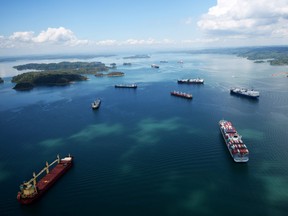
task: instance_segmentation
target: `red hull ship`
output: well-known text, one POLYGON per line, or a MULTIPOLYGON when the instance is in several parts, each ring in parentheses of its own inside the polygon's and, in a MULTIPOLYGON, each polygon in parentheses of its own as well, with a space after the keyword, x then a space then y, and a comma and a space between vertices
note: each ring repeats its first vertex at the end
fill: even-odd
POLYGON ((185 93, 177 91, 173 91, 172 90, 171 95, 180 97, 188 99, 192 99, 192 94, 185 93))
POLYGON ((70 169, 73 163, 73 157, 69 155, 70 156, 60 159, 58 155, 56 160, 55 160, 50 164, 49 165, 47 161, 46 163, 46 167, 41 170, 37 175, 33 172, 33 178, 28 181, 20 185, 20 190, 17 195, 17 200, 22 204, 30 204, 37 200, 67 171, 70 169), (40 177, 39 176, 46 171, 46 175, 37 182, 37 177, 40 177), (55 167, 50 170, 48 169, 55 164, 57 165, 55 167))

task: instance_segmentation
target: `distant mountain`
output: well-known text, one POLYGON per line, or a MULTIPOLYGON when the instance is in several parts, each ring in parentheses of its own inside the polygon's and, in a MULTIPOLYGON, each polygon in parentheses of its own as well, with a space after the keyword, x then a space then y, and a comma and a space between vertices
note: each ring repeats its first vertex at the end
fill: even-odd
POLYGON ((271 46, 267 47, 252 47, 232 48, 228 48, 210 49, 196 50, 190 51, 187 53, 196 54, 225 54, 238 55, 236 56, 247 58, 247 59, 255 61, 255 63, 258 63, 264 61, 268 62, 272 65, 288 65, 288 46, 271 46))
POLYGON ((240 52, 238 55, 238 56, 248 58, 246 59, 253 60, 265 60, 271 64, 272 65, 288 65, 288 47, 261 47, 259 48, 255 48, 248 50, 244 52, 240 52))
POLYGON ((76 54, 74 55, 38 55, 16 56, 6 57, 4 56, 0 57, 0 62, 11 62, 21 60, 31 61, 36 60, 46 60, 65 59, 89 59, 101 57, 110 57, 115 55, 90 55, 76 54))

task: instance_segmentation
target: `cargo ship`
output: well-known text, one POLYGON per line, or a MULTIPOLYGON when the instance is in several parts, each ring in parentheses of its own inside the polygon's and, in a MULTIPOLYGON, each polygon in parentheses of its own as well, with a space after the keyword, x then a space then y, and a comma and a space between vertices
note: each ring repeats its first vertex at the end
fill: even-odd
POLYGON ((259 91, 256 91, 252 89, 240 88, 231 88, 230 91, 231 94, 240 95, 238 96, 243 96, 256 99, 259 98, 260 94, 259 91))
POLYGON ((180 84, 204 84, 204 79, 197 78, 195 79, 180 79, 177 81, 179 85, 180 84))
POLYGON ((135 84, 117 84, 116 83, 115 88, 137 88, 137 85, 135 84))
POLYGON ((157 68, 158 70, 159 66, 155 64, 152 64, 151 67, 153 68, 157 68))
POLYGON ((70 169, 73 163, 73 157, 69 155, 61 159, 60 159, 59 155, 57 155, 57 159, 52 162, 53 163, 48 164, 48 162, 46 162, 46 166, 37 174, 33 173, 33 178, 31 178, 28 182, 24 182, 24 183, 20 185, 20 190, 17 195, 17 200, 22 204, 30 204, 37 200, 67 171, 70 169), (44 172, 45 173, 47 174, 38 181, 37 182, 37 178, 41 176, 44 172), (51 170, 49 169, 53 166, 51 170))
POLYGON ((184 98, 188 99, 192 99, 192 94, 185 93, 177 91, 176 92, 175 90, 171 92, 171 95, 184 98))
POLYGON ((98 109, 100 107, 101 101, 102 100, 99 99, 95 100, 92 104, 91 102, 92 109, 98 109))
POLYGON ((247 148, 247 147, 242 140, 242 137, 238 134, 236 130, 233 126, 231 122, 224 120, 220 120, 219 123, 220 130, 222 134, 223 138, 230 153, 230 154, 235 162, 248 162, 249 158, 249 152, 247 148))

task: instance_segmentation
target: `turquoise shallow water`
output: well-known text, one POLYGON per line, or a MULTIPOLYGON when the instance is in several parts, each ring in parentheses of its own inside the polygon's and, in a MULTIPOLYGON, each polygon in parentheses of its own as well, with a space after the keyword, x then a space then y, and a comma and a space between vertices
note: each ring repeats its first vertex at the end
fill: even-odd
MULTIPOLYGON (((108 64, 115 62, 119 65, 118 70, 125 72, 125 76, 114 78, 89 76, 89 81, 76 83, 66 87, 40 87, 28 92, 15 92, 8 76, 5 83, 0 85, 0 125, 1 133, 0 156, 0 180, 1 186, 0 209, 1 215, 50 215, 55 213, 77 215, 83 214, 112 215, 245 215, 285 215, 288 209, 288 149, 287 145, 288 135, 288 79, 283 76, 271 77, 273 73, 287 71, 288 67, 273 67, 267 64, 256 64, 245 59, 224 55, 155 54, 149 59, 132 59, 132 66, 121 66, 124 61, 121 56, 92 59, 108 64), (47 160, 52 162, 58 153, 63 156, 68 153, 75 155, 75 166, 49 190, 40 201, 31 206, 21 206, 16 200, 19 183, 32 177, 32 171, 40 171, 47 160), (246 164, 238 164, 234 163, 222 139, 218 126, 218 121, 223 118, 232 121, 250 151, 250 161, 246 164), (259 100, 252 100, 230 95, 228 89, 233 86, 253 87, 261 92, 259 100), (177 85, 177 78, 191 78, 201 77, 205 79, 205 85, 177 85), (174 89, 192 93, 194 98, 190 101, 170 96, 170 91, 174 89), (114 89, 114 83, 138 83, 138 89, 114 89), (97 96, 103 100, 99 110, 95 111, 91 110, 90 104, 97 96), (154 62, 160 65, 160 69, 153 69, 149 66, 154 62), (183 60, 185 64, 177 64, 178 60, 183 60), (166 59, 169 63, 159 63, 166 59)), ((6 69, 13 65, 11 62, 0 66, 6 69)))

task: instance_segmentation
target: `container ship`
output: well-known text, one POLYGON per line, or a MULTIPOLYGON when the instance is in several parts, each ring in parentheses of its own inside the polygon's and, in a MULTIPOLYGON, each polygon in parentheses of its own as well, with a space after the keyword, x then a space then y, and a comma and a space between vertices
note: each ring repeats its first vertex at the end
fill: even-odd
POLYGON ((231 122, 224 120, 220 120, 219 123, 220 130, 222 134, 223 138, 230 153, 235 162, 248 162, 249 158, 249 152, 245 144, 243 143, 242 138, 237 132, 235 128, 233 126, 231 122))
POLYGON ((22 204, 30 204, 37 200, 67 171, 70 169, 73 163, 73 157, 69 155, 61 159, 60 159, 59 155, 57 155, 57 159, 52 162, 53 163, 48 164, 48 162, 46 162, 46 166, 37 174, 33 173, 33 178, 31 178, 28 182, 24 182, 24 183, 20 185, 20 190, 17 195, 17 200, 22 204), (43 176, 38 182, 37 178, 41 176, 41 175, 43 176), (44 177, 42 173, 46 173, 44 177), (53 168, 50 170, 51 166, 53 168))
POLYGON ((248 97, 251 98, 255 98, 255 99, 259 98, 260 94, 259 91, 256 91, 252 89, 238 88, 231 88, 230 91, 231 95, 232 94, 248 97))
POLYGON ((175 90, 171 92, 171 95, 184 98, 188 99, 192 99, 192 94, 185 93, 177 91, 176 92, 175 90))
POLYGON ((135 84, 117 84, 116 83, 115 88, 135 88, 133 89, 137 88, 137 85, 135 84))
POLYGON ((180 79, 177 81, 179 85, 180 84, 204 84, 204 79, 197 78, 195 79, 180 79))

